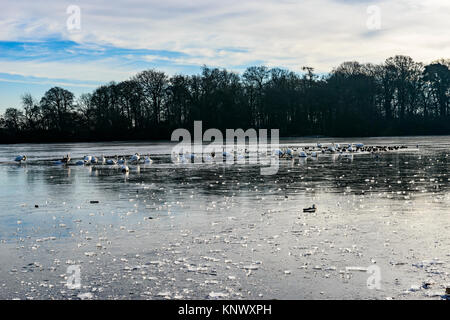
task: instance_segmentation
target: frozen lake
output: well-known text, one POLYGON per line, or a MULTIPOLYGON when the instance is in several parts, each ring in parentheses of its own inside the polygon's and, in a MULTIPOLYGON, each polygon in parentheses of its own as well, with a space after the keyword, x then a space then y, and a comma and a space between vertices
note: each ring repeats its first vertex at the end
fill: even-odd
POLYGON ((256 165, 196 164, 173 164, 170 160, 171 143, 132 142, 4 145, 0 149, 0 299, 76 299, 79 294, 96 299, 161 299, 166 298, 203 299, 207 298, 262 299, 440 299, 450 278, 450 264, 450 136, 436 137, 404 137, 341 139, 286 139, 281 142, 287 145, 303 145, 332 142, 342 143, 360 142, 370 145, 405 145, 410 148, 401 152, 384 153, 377 159, 368 154, 345 158, 319 155, 318 159, 281 160, 278 175, 262 176, 256 165), (109 166, 55 166, 51 162, 69 152, 73 159, 88 155, 130 155, 136 152, 152 155, 154 162, 150 165, 131 166, 128 176, 109 166), (67 288, 67 268, 71 265, 80 266, 81 289, 67 288), (371 274, 364 271, 371 266, 379 267, 379 288, 371 289, 366 283, 371 274), (26 154, 29 160, 22 165, 11 162, 19 154, 26 154), (302 209, 314 204, 319 208, 316 213, 304 213, 302 209))

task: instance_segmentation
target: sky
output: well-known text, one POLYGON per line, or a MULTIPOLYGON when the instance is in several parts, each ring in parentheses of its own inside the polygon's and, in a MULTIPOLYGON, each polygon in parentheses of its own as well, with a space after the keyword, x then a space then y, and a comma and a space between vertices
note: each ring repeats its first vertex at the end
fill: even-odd
POLYGON ((202 65, 224 68, 239 72, 252 65, 263 65, 286 68, 300 72, 302 66, 311 66, 319 73, 326 73, 345 61, 354 61, 380 63, 389 57, 398 54, 408 55, 421 62, 428 63, 441 58, 450 58, 450 0, 205 0, 69 0, 15 0, 0 0, 0 113, 8 107, 20 107, 22 94, 29 93, 38 99, 53 86, 63 87, 77 94, 92 92, 99 85, 113 81, 122 81, 145 69, 159 69, 171 75, 179 73, 188 74, 198 73, 202 65))

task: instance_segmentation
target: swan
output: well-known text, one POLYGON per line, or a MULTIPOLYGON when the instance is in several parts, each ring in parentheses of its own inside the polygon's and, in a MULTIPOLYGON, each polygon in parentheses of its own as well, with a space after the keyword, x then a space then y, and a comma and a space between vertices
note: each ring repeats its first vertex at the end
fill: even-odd
POLYGON ((61 161, 62 163, 67 164, 69 163, 71 159, 69 154, 68 154, 62 158, 61 161))
POLYGON ((279 150, 281 149, 277 149, 273 151, 273 154, 278 156, 282 156, 283 155, 283 151, 279 150))
POLYGON ((354 145, 357 146, 355 147, 360 149, 364 147, 364 144, 362 143, 358 143, 354 145))
POLYGON ((86 164, 85 163, 85 161, 83 160, 78 160, 78 162, 77 160, 75 164, 79 166, 82 165, 86 164))
POLYGON ((121 165, 125 163, 125 161, 123 157, 122 157, 118 159, 117 162, 117 163, 121 165))
POLYGON ((195 154, 192 154, 186 153, 186 158, 191 161, 194 162, 195 160, 195 154))
POLYGON ((125 164, 124 163, 121 167, 121 172, 124 173, 129 173, 129 167, 125 164))
POLYGON ((135 153, 130 159, 131 162, 134 163, 138 163, 140 159, 140 155, 137 153, 135 153))
POLYGON ((60 165, 67 164, 69 163, 71 159, 69 154, 68 154, 65 156, 60 160, 54 161, 54 165, 60 165))
POLYGON ((85 156, 84 159, 83 159, 86 164, 90 163, 92 160, 92 156, 85 156))
POLYGON ((307 156, 306 152, 302 150, 300 151, 299 152, 299 157, 304 158, 308 157, 307 156))
POLYGON ((106 163, 106 159, 103 154, 100 158, 100 164, 104 165, 106 163))
POLYGON ((172 162, 176 163, 180 161, 180 159, 179 155, 175 152, 173 152, 171 157, 172 161, 172 162))
POLYGON ((314 151, 312 152, 311 153, 311 157, 317 158, 315 157, 319 156, 316 154, 318 153, 314 151))
POLYGON ((154 161, 149 157, 151 156, 146 156, 144 160, 144 163, 146 164, 150 164, 154 161))
POLYGON ((116 159, 110 159, 106 160, 106 164, 111 165, 116 165, 117 163, 117 156, 116 159))
POLYGON ((182 154, 180 158, 179 156, 179 162, 183 163, 187 163, 187 160, 185 156, 183 155, 182 154))
POLYGON ((91 164, 97 164, 98 162, 98 158, 94 156, 92 156, 91 159, 91 164))
POLYGON ((17 162, 22 163, 20 162, 25 162, 27 159, 28 158, 24 155, 20 155, 16 157, 15 160, 17 162))

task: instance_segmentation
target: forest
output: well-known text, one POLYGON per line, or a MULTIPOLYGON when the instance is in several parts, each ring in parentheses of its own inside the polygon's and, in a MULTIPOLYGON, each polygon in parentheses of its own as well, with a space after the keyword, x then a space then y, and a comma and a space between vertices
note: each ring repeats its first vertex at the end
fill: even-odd
POLYGON ((195 75, 170 75, 156 70, 145 70, 122 82, 114 82, 98 87, 92 92, 76 97, 72 92, 60 87, 50 88, 40 99, 24 92, 21 106, 8 108, 0 117, 0 143, 129 140, 157 140, 170 139, 172 131, 178 128, 192 129, 195 120, 203 120, 203 128, 234 129, 262 128, 279 129, 281 137, 317 136, 370 136, 450 134, 450 59, 441 59, 426 65, 415 61, 411 57, 398 55, 387 59, 381 64, 345 62, 326 74, 317 74, 312 67, 303 67, 297 72, 285 69, 260 66, 249 67, 241 74, 217 68, 203 67, 200 73, 195 75))

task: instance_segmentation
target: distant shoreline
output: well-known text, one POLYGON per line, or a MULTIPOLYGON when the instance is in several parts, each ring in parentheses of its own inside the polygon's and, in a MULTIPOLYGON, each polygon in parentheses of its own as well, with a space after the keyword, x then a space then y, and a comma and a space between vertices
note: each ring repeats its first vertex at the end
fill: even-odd
MULTIPOLYGON (((34 141, 12 142, 0 142, 0 146, 13 145, 19 145, 30 144, 34 145, 45 144, 54 144, 77 143, 141 143, 145 142, 154 143, 177 143, 177 141, 172 141, 169 139, 139 139, 117 140, 112 139, 110 140, 75 140, 53 141, 34 141)), ((441 137, 450 136, 450 134, 431 134, 427 135, 421 134, 420 135, 412 134, 410 135, 391 135, 369 136, 301 136, 288 136, 280 137, 280 140, 311 139, 329 139, 331 143, 333 139, 334 140, 350 138, 354 140, 359 140, 377 138, 381 139, 384 138, 392 138, 396 137, 400 138, 417 137, 441 137)), ((204 142, 205 145, 209 143, 204 142)))

